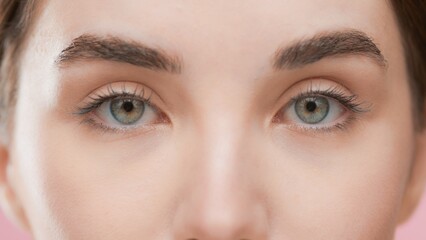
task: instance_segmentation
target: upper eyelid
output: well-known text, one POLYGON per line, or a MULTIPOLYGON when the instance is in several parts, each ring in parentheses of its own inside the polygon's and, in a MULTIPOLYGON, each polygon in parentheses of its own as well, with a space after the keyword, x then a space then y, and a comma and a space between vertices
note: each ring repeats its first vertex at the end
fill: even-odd
POLYGON ((151 103, 151 99, 154 94, 153 90, 145 86, 138 83, 130 82, 118 82, 114 83, 111 83, 105 86, 105 85, 94 90, 87 96, 85 98, 80 105, 76 107, 74 114, 78 115, 82 115, 90 112, 98 107, 103 103, 108 101, 120 97, 124 97, 133 98, 149 103, 152 107, 158 108, 156 105, 151 103), (129 89, 128 85, 133 85, 133 87, 129 89))
MULTIPOLYGON (((95 98, 91 98, 93 102, 91 103, 85 103, 88 104, 96 105, 96 107, 98 107, 102 104, 109 101, 113 100, 117 98, 132 98, 138 100, 143 101, 152 106, 153 105, 148 98, 138 97, 137 95, 133 95, 125 93, 121 94, 119 94, 108 96, 100 97, 96 99, 95 98)), ((87 113, 85 112, 81 113, 79 114, 82 114, 87 113)))
MULTIPOLYGON (((108 84, 107 86, 107 90, 109 95, 128 95, 133 97, 137 97, 144 98, 145 92, 145 86, 140 85, 142 89, 138 90, 137 86, 133 91, 127 91, 126 87, 126 83, 123 83, 122 82, 120 91, 118 93, 112 86, 112 84, 108 84)), ((151 94, 152 96, 152 93, 151 94)))
POLYGON ((81 101, 91 96, 101 95, 105 95, 109 94, 112 95, 116 93, 121 93, 125 92, 130 94, 131 93, 135 93, 139 89, 140 92, 142 89, 144 94, 148 92, 154 92, 151 88, 140 82, 134 81, 120 80, 122 81, 115 81, 107 83, 101 84, 103 85, 98 86, 86 94, 86 95, 81 101))
POLYGON ((303 97, 318 96, 322 96, 336 100, 341 104, 348 108, 354 112, 362 113, 363 112, 367 112, 371 110, 371 104, 367 104, 365 101, 360 100, 358 95, 353 93, 348 90, 347 93, 344 89, 344 87, 340 87, 336 86, 321 90, 319 89, 313 89, 311 84, 308 90, 305 90, 301 92, 294 97, 292 97, 287 106, 288 107, 293 103, 299 99, 303 97))

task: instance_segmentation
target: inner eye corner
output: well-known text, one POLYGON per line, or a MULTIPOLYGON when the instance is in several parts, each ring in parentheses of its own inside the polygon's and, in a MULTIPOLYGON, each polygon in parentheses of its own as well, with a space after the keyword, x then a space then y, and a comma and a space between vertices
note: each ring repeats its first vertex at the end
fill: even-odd
POLYGON ((159 115, 158 119, 160 120, 158 121, 159 123, 168 124, 172 125, 172 121, 170 117, 165 113, 162 111, 158 113, 159 115))

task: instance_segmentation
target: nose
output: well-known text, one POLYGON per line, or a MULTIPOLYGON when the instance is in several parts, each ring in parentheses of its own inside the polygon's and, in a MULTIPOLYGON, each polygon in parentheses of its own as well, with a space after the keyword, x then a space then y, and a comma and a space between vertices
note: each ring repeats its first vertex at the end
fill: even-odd
POLYGON ((229 131, 230 135, 224 136, 215 131, 214 136, 222 136, 215 141, 211 139, 201 146, 197 152, 197 157, 192 156, 192 162, 196 162, 190 171, 187 183, 185 185, 173 223, 174 239, 179 240, 262 240, 267 239, 267 212, 260 193, 254 171, 254 167, 250 165, 251 160, 241 138, 237 137, 236 131, 229 131))

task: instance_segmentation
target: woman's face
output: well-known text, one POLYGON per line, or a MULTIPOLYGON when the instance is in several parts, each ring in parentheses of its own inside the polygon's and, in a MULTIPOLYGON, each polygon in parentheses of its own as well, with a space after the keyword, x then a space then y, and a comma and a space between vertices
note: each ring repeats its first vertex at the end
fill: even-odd
POLYGON ((200 240, 371 239, 391 239, 397 223, 415 153, 416 135, 413 124, 410 92, 399 34, 390 4, 385 1, 294 0, 242 1, 169 1, 59 0, 40 3, 22 55, 16 112, 9 151, 11 179, 35 239, 196 239, 200 240))

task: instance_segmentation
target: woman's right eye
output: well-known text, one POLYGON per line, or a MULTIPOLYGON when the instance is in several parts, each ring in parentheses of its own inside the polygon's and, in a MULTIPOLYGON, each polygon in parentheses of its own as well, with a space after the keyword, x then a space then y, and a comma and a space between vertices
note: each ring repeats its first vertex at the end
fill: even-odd
POLYGON ((106 130, 127 130, 146 127, 158 123, 165 123, 169 121, 167 116, 157 107, 151 103, 151 98, 154 93, 149 90, 145 90, 145 88, 133 83, 116 83, 96 91, 89 96, 85 106, 78 108, 77 114, 83 116, 84 118, 83 122, 88 123, 93 126, 106 130), (149 94, 149 98, 145 97, 147 91, 149 94))
POLYGON ((140 125, 153 123, 158 117, 158 112, 147 100, 143 100, 128 98, 122 98, 118 97, 113 99, 108 100, 101 104, 94 112, 99 118, 109 125, 116 126, 136 126, 140 125))

